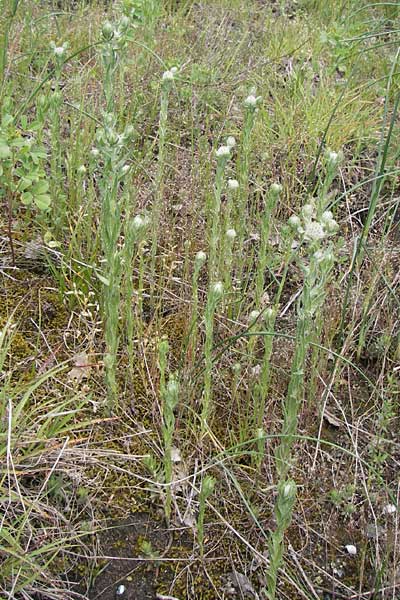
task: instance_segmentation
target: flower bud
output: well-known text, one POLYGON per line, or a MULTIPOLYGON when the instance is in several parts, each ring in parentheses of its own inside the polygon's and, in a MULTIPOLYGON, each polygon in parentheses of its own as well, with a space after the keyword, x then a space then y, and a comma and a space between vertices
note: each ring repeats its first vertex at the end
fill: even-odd
POLYGON ((222 282, 217 282, 212 286, 211 290, 212 294, 218 299, 222 297, 223 293, 223 286, 222 282))
POLYGON ((213 492, 215 487, 216 481, 212 476, 205 476, 202 482, 201 489, 201 494, 206 498, 210 496, 213 492))
POLYGON ((104 23, 102 27, 102 35, 104 39, 104 40, 109 41, 113 36, 114 32, 112 24, 108 21, 104 23))
POLYGON ((270 190, 272 194, 278 196, 282 191, 282 185, 281 185, 277 183, 273 183, 270 187, 270 190))

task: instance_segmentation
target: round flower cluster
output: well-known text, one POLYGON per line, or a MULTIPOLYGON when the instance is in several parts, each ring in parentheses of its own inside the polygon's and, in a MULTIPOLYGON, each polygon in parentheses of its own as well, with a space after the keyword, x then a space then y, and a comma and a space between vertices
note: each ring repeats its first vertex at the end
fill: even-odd
POLYGON ((169 82, 173 81, 178 71, 178 68, 174 66, 174 67, 171 68, 163 73, 162 77, 162 81, 165 82, 169 82))
POLYGON ((312 242, 320 241, 337 232, 338 228, 338 224, 333 217, 333 213, 329 210, 323 212, 319 218, 316 217, 316 211, 313 204, 309 203, 303 206, 300 216, 296 215, 292 215, 289 219, 289 224, 305 241, 312 242))

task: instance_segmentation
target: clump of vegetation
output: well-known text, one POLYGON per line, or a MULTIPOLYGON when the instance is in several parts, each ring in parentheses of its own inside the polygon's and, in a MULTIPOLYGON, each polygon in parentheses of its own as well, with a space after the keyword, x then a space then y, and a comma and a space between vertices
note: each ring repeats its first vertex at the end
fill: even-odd
POLYGON ((155 530, 140 533, 136 557, 159 597, 216 598, 237 597, 297 598, 397 596, 398 514, 397 449, 400 342, 397 260, 399 243, 398 154, 395 144, 400 102, 396 42, 399 3, 234 0, 167 2, 148 0, 49 2, 6 0, 0 29, 0 275, 5 284, 0 287, 0 441, 1 467, 0 595, 9 598, 74 598, 78 589, 88 598, 103 592, 95 587, 106 571, 113 599, 135 585, 135 571, 101 561, 98 532, 133 512, 144 511, 155 530), (154 535, 162 519, 165 537, 154 535))

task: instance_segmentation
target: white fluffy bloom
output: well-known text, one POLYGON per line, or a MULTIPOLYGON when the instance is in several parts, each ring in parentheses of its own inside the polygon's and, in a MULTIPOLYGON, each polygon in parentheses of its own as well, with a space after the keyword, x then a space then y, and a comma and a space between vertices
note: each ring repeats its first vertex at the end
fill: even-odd
POLYGON ((229 136, 226 141, 226 145, 230 147, 231 148, 235 147, 236 143, 236 140, 234 136, 229 136))
POLYGON ((174 76, 178 71, 178 68, 175 66, 171 68, 170 71, 174 76))
POLYGON ((247 108, 256 108, 258 104, 261 100, 261 98, 260 96, 256 97, 255 94, 251 94, 245 99, 244 104, 244 106, 247 108))
POLYGON ((120 584, 122 585, 119 585, 116 591, 116 594, 119 596, 124 594, 126 589, 124 585, 120 584))
POLYGON ((145 227, 146 223, 143 217, 139 215, 136 215, 133 220, 133 225, 134 229, 139 230, 143 229, 145 227))
POLYGON ((329 210, 326 211, 325 210, 321 216, 321 222, 323 223, 327 223, 331 220, 333 219, 333 213, 329 210))
POLYGON ((232 190, 237 190, 239 187, 239 182, 235 179, 229 179, 228 182, 228 188, 232 190))
POLYGON ((292 215, 289 219, 288 221, 289 225, 295 229, 297 229, 300 227, 301 223, 300 218, 296 215, 292 215))
POLYGON ((221 146, 217 149, 216 154, 217 158, 225 157, 229 157, 231 149, 230 146, 224 145, 226 146, 221 146))
POLYGON ((385 506, 383 510, 383 513, 389 515, 396 513, 397 509, 397 507, 393 504, 389 504, 385 506))
POLYGON ((61 57, 65 52, 65 47, 63 46, 57 46, 59 47, 54 47, 54 51, 53 49, 55 55, 61 57))
POLYGON ((231 228, 226 231, 226 236, 229 240, 233 241, 236 237, 237 234, 236 233, 235 229, 231 228))
POLYGON ((357 553, 357 547, 352 544, 347 544, 345 547, 345 548, 349 555, 355 556, 357 553))
POLYGON ((271 184, 270 190, 273 194, 278 195, 282 192, 282 185, 281 185, 277 183, 272 183, 274 184, 271 184))
POLYGON ((305 224, 304 231, 304 236, 306 240, 312 241, 316 241, 324 239, 325 235, 324 229, 320 222, 314 221, 310 221, 305 224))
POLYGON ((327 154, 328 161, 333 165, 337 163, 338 162, 339 154, 333 151, 329 151, 327 154))
POLYGON ((163 73, 162 78, 163 81, 172 81, 174 78, 174 73, 171 68, 171 70, 168 70, 163 73))
POLYGON ((200 264, 204 263, 206 260, 206 253, 202 251, 198 251, 195 257, 195 261, 200 264))
POLYGON ((305 204, 302 209, 302 213, 305 218, 311 218, 314 214, 314 208, 312 204, 305 204))
POLYGON ((254 310, 250 312, 249 317, 248 319, 250 324, 252 324, 258 319, 260 315, 260 311, 258 310, 254 310))

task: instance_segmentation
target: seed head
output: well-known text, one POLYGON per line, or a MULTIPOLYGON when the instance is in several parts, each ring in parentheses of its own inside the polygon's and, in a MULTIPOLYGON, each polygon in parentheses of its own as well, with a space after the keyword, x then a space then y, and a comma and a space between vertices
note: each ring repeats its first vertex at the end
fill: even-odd
POLYGON ((236 233, 235 229, 231 228, 233 229, 228 229, 226 232, 226 237, 227 237, 229 241, 233 241, 235 239, 237 234, 236 233))

